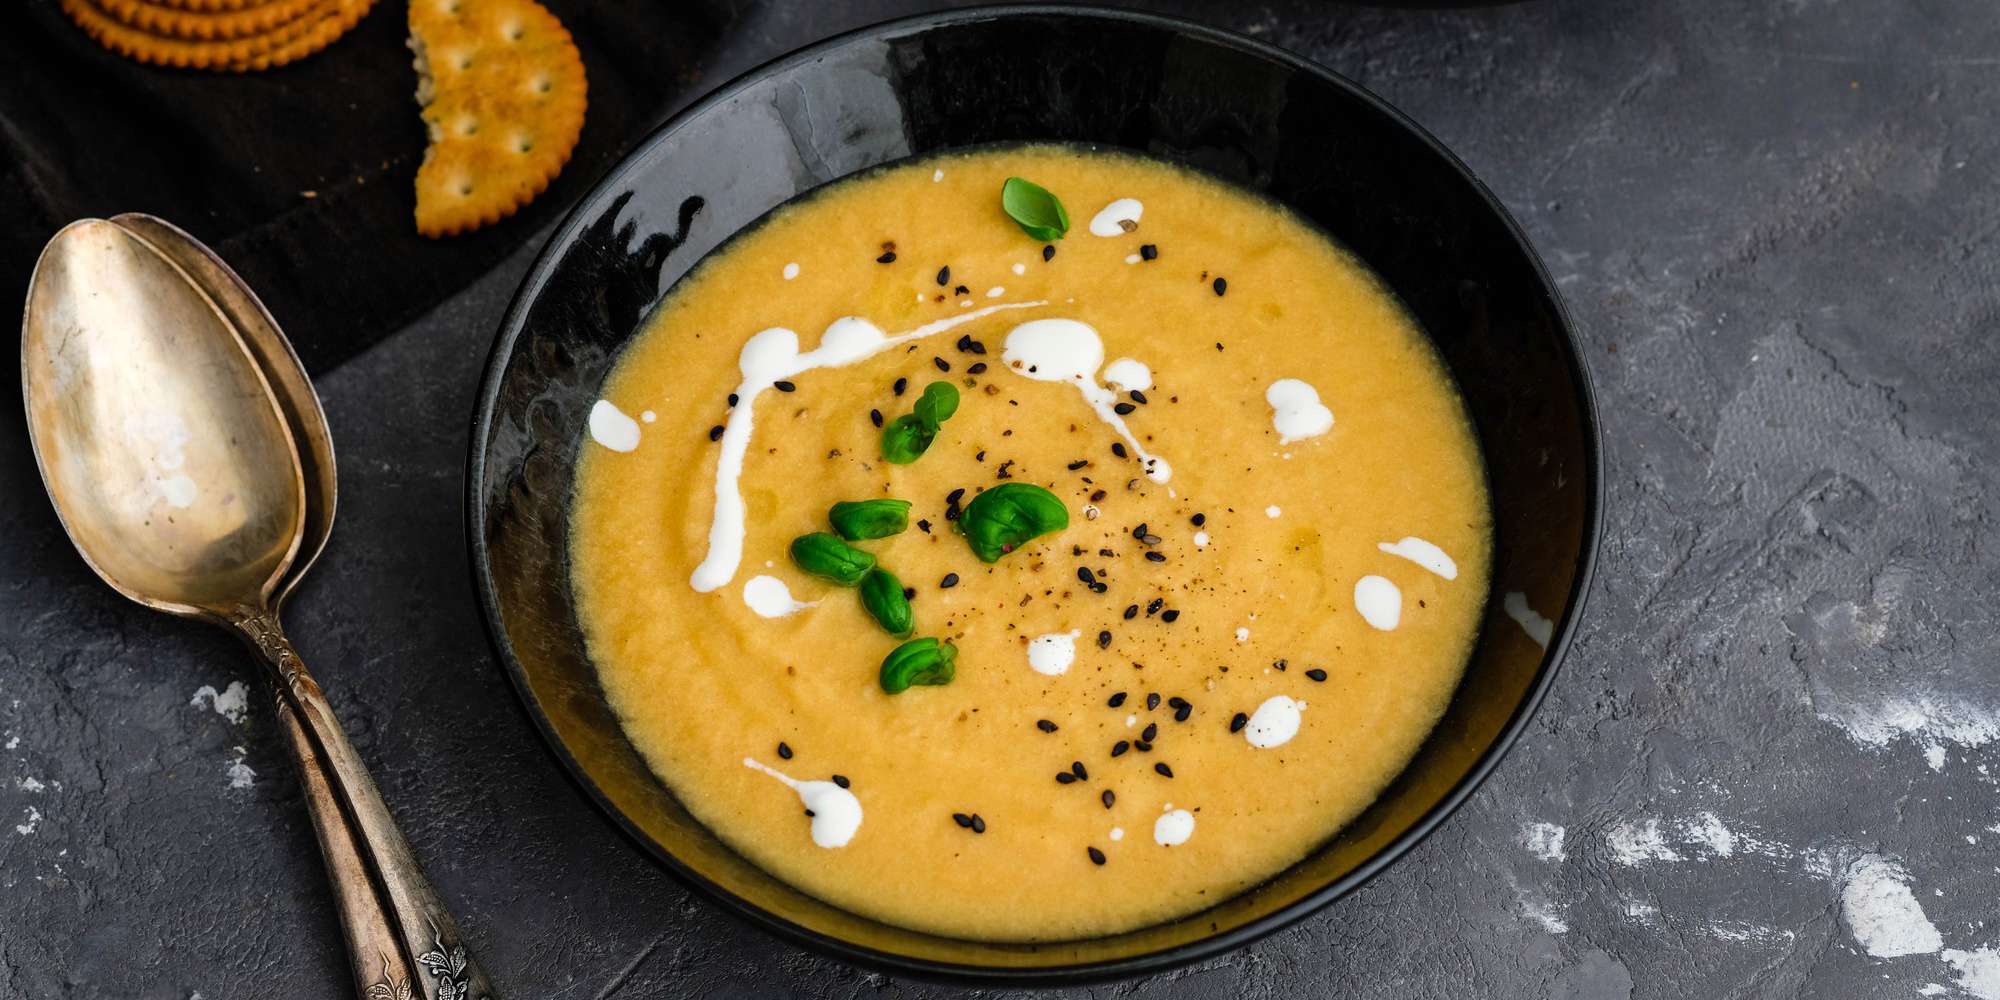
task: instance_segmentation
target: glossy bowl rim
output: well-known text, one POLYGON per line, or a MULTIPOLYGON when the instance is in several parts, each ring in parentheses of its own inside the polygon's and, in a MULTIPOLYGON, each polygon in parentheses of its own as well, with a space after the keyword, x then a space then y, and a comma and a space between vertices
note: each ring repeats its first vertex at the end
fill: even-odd
POLYGON ((665 869, 731 915, 815 953, 869 968, 974 986, 1074 985, 1122 979, 1171 970, 1233 950, 1297 923, 1364 885, 1428 837, 1469 799, 1517 742, 1540 707, 1567 655, 1597 568, 1604 518, 1603 443, 1595 388, 1582 361, 1573 320, 1549 271, 1518 222, 1486 185, 1436 137, 1393 105, 1343 75, 1279 46, 1186 19, 1117 8, 1042 3, 989 5, 902 17, 842 32, 755 66, 686 105, 640 139, 573 204, 540 248, 504 313, 477 388, 465 483, 465 516, 470 570, 485 632, 523 707, 568 775, 622 832, 665 869), (878 950, 801 926, 746 900, 695 871, 643 831, 611 802, 575 758, 545 715, 506 635, 484 535, 486 447, 508 359, 525 328, 528 309, 539 298, 563 252, 590 221, 581 210, 603 202, 648 151, 696 118, 778 72, 812 61, 832 50, 864 39, 1017 16, 1062 17, 1123 22, 1154 28, 1276 62, 1339 89, 1402 128, 1463 179, 1495 215, 1545 291, 1582 418, 1586 508, 1576 576, 1535 680, 1501 730, 1454 786, 1409 828, 1354 869, 1262 918, 1176 946, 1102 962, 1028 968, 941 962, 878 950))

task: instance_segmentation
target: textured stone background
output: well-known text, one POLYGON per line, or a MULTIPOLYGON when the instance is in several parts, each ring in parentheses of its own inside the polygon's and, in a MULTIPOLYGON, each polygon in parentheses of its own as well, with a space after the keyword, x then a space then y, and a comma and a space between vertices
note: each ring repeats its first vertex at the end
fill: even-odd
MULTIPOLYGON (((1604 411, 1610 501, 1604 559, 1581 639, 1532 731, 1464 810, 1384 878, 1294 929, 1199 968, 1088 993, 1148 997, 2000 997, 2000 677, 2000 558, 1992 525, 2000 404, 2000 303, 1995 284, 2000 8, 1973 0, 1575 0, 1471 11, 1402 12, 1311 2, 1215 5, 1170 4, 1310 55, 1381 93, 1442 136, 1521 218, 1569 298, 1604 411)), ((293 607, 289 623, 477 952, 510 998, 942 996, 952 992, 821 962, 729 920, 658 871, 586 803, 543 748, 486 648, 467 582, 460 524, 461 471, 475 376, 528 250, 406 332, 319 379, 341 452, 341 528, 293 607)), ((248 659, 224 635, 140 611, 103 588, 74 556, 38 489, 15 403, 0 410, 0 997, 343 996, 348 978, 311 834, 258 684, 239 714, 229 685, 253 680, 248 659)), ((746 9, 706 74, 711 83, 804 41, 917 5, 873 2, 813 13, 746 9)))

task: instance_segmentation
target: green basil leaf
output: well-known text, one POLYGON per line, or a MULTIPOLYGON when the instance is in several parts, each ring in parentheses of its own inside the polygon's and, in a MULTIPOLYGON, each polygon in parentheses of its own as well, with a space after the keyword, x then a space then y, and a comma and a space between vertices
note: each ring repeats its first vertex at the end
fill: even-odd
POLYGON ((885 631, 898 638, 908 638, 913 631, 913 611, 904 593, 903 583, 893 574, 879 567, 866 573, 859 584, 859 595, 864 608, 885 631))
POLYGON ((925 425, 935 432, 944 420, 948 419, 955 413, 960 401, 958 390, 950 382, 935 381, 927 385, 921 396, 914 405, 913 412, 925 425))
POLYGON ((1027 483, 1009 482, 980 493, 965 508, 957 524, 978 559, 990 564, 1035 537, 1067 528, 1068 523, 1067 507, 1047 489, 1027 483))
POLYGON ((847 541, 884 538, 898 534, 907 529, 911 502, 898 499, 873 499, 835 503, 829 511, 829 521, 837 534, 847 541))
POLYGON ((1069 227, 1069 220, 1064 208, 1055 195, 1038 185, 1018 177, 1010 177, 1003 185, 1001 200, 1003 210, 1028 234, 1038 240, 1047 241, 1063 238, 1069 227))
POLYGON ((790 545, 790 554, 796 565, 805 572, 842 586, 856 586, 875 565, 875 558, 872 554, 853 548, 831 533, 817 532, 797 537, 790 545))
POLYGON ((905 642, 889 653, 882 662, 879 673, 879 684, 887 694, 899 694, 913 685, 942 685, 950 683, 955 675, 956 647, 932 637, 924 637, 905 642))
POLYGON ((894 419, 884 428, 881 438, 881 447, 884 460, 894 464, 908 464, 917 460, 928 448, 934 439, 936 432, 934 428, 927 428, 915 414, 905 414, 894 419))

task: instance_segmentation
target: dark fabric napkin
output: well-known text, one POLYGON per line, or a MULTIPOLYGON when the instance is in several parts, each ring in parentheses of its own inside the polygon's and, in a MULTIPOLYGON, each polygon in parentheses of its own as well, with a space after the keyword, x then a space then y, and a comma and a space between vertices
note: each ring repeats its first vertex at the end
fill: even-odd
POLYGON ((34 261, 50 234, 74 218, 143 210, 176 223, 210 245, 248 280, 287 331, 309 367, 322 371, 394 330, 487 270, 570 204, 689 88, 732 16, 728 0, 649 2, 542 0, 570 29, 582 53, 589 82, 589 110, 579 146, 556 182, 521 213, 469 235, 434 242, 415 233, 413 180, 427 140, 416 108, 404 2, 384 0, 330 48, 292 65, 249 75, 166 69, 126 60, 92 42, 49 0, 0 2, 0 284, 0 305, 17 317, 34 261))

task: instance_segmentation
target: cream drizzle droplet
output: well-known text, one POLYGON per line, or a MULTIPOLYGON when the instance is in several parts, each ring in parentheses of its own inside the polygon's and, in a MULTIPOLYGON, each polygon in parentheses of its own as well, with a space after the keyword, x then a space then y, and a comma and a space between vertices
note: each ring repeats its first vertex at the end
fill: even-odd
POLYGON ((1038 673, 1048 676, 1061 676, 1069 670, 1075 658, 1077 638, 1081 635, 1079 629, 1064 633, 1051 633, 1036 637, 1029 642, 1027 654, 1030 667, 1038 673))
POLYGON ((593 406, 588 419, 588 430, 593 440, 600 445, 614 451, 630 452, 636 449, 641 441, 639 424, 607 400, 599 399, 593 406))
POLYGON ((1398 627, 1402 608, 1402 598, 1400 590, 1392 581, 1380 576, 1369 575, 1358 579, 1354 587, 1354 603, 1357 610, 1369 625, 1378 630, 1389 631, 1398 627))
POLYGON ((1331 411, 1321 403, 1318 392, 1312 385, 1297 379, 1286 378, 1275 381, 1267 389, 1266 400, 1273 410, 1273 425, 1280 438, 1280 445, 1324 434, 1334 426, 1334 417, 1331 411))
POLYGON ((846 846, 855 835, 863 820, 863 811, 857 797, 848 790, 831 781, 800 781, 746 756, 743 761, 746 767, 763 772, 794 790, 806 810, 813 814, 809 831, 815 844, 823 848, 838 848, 846 846))
POLYGON ((1194 815, 1186 809, 1173 809, 1162 814, 1156 821, 1154 827, 1154 838, 1157 844, 1168 847, 1176 846, 1186 843, 1192 836, 1196 823, 1194 815))
POLYGON ((1002 361, 1016 374, 1037 381, 1068 383, 1077 389, 1100 417, 1123 437, 1150 480, 1163 484, 1171 479, 1170 463, 1148 452, 1115 409, 1118 395, 1097 382, 1098 372, 1103 363, 1103 343, 1093 327, 1071 319, 1041 319, 1019 324, 1006 335, 1002 361))
POLYGON ((1295 737, 1302 723, 1301 713, 1307 708, 1306 703, 1279 694, 1264 701, 1254 712, 1243 730, 1246 741, 1257 749, 1269 749, 1284 745, 1295 737))
POLYGON ((742 590, 743 600, 750 609, 761 617, 771 619, 787 617, 802 610, 816 606, 818 602, 801 602, 794 599, 787 586, 781 579, 768 575, 759 575, 746 582, 742 590))
POLYGON ((1125 234, 1126 230, 1120 223, 1126 221, 1139 222, 1143 213, 1143 204, 1136 199, 1122 197, 1108 204, 1094 216, 1089 226, 1089 230, 1093 235, 1101 237, 1117 237, 1125 234))
POLYGON ((1553 631, 1553 621, 1530 608, 1524 592, 1511 591, 1504 594, 1503 609, 1522 629, 1529 638, 1546 650, 1551 639, 1553 631))
POLYGON ((1127 392, 1135 390, 1144 391, 1152 388, 1152 374, 1149 367, 1144 363, 1129 357, 1115 359, 1103 368, 1103 381, 1120 391, 1127 392))
POLYGON ((1424 539, 1413 536, 1407 536, 1394 543, 1377 543, 1380 551, 1402 557, 1447 580, 1455 580, 1457 573, 1457 568, 1454 560, 1438 546, 1424 539))

